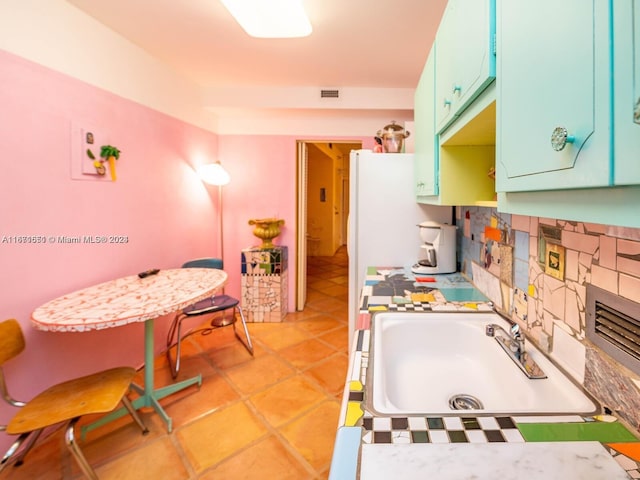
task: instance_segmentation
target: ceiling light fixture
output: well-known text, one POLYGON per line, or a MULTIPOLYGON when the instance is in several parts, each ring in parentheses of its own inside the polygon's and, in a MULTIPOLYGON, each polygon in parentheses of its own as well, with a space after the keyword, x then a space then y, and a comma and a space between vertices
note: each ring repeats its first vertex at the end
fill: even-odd
POLYGON ((302 4, 302 0, 221 0, 222 3, 246 32, 251 36, 261 38, 285 38, 302 37, 310 35, 312 31, 312 27, 302 4))

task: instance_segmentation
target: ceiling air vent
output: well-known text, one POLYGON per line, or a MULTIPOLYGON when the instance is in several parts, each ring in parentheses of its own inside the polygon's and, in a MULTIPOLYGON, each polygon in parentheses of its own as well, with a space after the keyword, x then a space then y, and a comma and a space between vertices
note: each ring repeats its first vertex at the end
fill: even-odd
POLYGON ((339 90, 335 89, 335 90, 326 89, 322 89, 320 92, 321 94, 321 98, 339 98, 339 90))
POLYGON ((623 298, 592 285, 587 285, 587 338, 620 363, 634 372, 640 375, 640 304, 623 298))

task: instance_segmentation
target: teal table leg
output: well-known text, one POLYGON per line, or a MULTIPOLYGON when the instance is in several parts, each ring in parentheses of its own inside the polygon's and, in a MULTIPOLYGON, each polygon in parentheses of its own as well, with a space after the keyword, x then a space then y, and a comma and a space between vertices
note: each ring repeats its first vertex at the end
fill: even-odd
MULTIPOLYGON (((135 410, 145 407, 152 407, 162 418, 167 426, 168 432, 172 432, 172 420, 167 414, 158 401, 163 398, 195 384, 201 386, 202 382, 202 378, 201 374, 186 380, 181 381, 158 389, 154 389, 154 319, 145 320, 145 353, 144 376, 144 388, 132 383, 132 388, 138 392, 141 396, 132 402, 135 410)), ((105 416, 93 423, 82 427, 81 432, 82 438, 90 431, 109 422, 128 414, 127 410, 123 407, 105 416)))

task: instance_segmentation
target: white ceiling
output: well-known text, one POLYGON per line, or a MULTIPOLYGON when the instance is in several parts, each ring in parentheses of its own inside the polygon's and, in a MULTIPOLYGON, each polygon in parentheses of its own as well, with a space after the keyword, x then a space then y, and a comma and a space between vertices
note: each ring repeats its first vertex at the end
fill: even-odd
POLYGON ((247 108, 238 92, 251 91, 253 95, 263 90, 272 100, 264 108, 275 109, 297 108, 283 100, 279 106, 274 92, 334 88, 366 92, 361 95, 353 95, 361 105, 350 105, 350 108, 366 110, 369 102, 376 110, 393 110, 394 105, 375 104, 371 100, 382 95, 378 89, 415 89, 447 0, 302 0, 314 28, 310 37, 294 39, 259 39, 248 37, 218 0, 67 0, 72 4, 140 47, 178 72, 203 87, 210 108, 247 108), (216 105, 216 91, 225 92, 223 105, 216 105), (235 96, 239 99, 236 106, 230 99, 235 96))

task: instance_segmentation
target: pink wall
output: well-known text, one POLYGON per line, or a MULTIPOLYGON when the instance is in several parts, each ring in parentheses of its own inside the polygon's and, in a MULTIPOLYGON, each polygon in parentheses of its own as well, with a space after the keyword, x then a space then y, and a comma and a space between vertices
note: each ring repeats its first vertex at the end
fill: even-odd
MULTIPOLYGON (((141 365, 143 357, 143 324, 96 332, 66 334, 35 331, 29 320, 31 311, 42 303, 73 290, 154 267, 163 268, 178 267, 186 258, 210 255, 215 243, 216 197, 210 194, 196 176, 193 167, 216 157, 218 136, 14 56, 0 52, 0 144, 3 150, 0 165, 0 319, 17 318, 21 323, 27 339, 27 350, 6 368, 14 397, 26 399, 50 383, 116 364, 141 365), (108 127, 111 143, 121 149, 117 182, 73 180, 71 176, 71 124, 84 121, 108 127), (78 235, 123 235, 129 238, 127 244, 18 244, 9 242, 17 235, 71 236, 78 235)), ((167 322, 157 322, 156 347, 161 345, 167 322)), ((1 401, 0 424, 8 420, 9 410, 1 401)))
MULTIPOLYGON (((296 169, 296 136, 218 136, 0 50, 0 144, 3 150, 0 166, 0 319, 17 318, 22 324, 27 340, 27 351, 6 367, 13 396, 26 400, 51 383, 118 364, 142 365, 143 355, 143 324, 96 332, 63 334, 36 331, 29 322, 31 311, 42 303, 74 290, 153 267, 176 268, 187 258, 217 255, 217 188, 203 186, 193 168, 219 158, 230 173, 233 181, 224 188, 225 268, 229 275, 228 294, 240 295, 240 250, 257 243, 247 219, 277 216, 285 219, 286 225, 276 242, 290 247, 290 310, 294 307, 295 275, 296 169), (110 142, 121 150, 117 182, 71 179, 71 126, 77 122, 103 126, 109 130, 110 142), (66 236, 85 235, 127 235, 127 244, 9 244, 12 237, 22 235, 66 236)), ((166 320, 156 322, 156 348, 160 351, 166 332, 166 320)), ((8 420, 11 410, 0 401, 0 424, 8 420)), ((372 148, 373 138, 349 138, 372 148)), ((8 445, 10 437, 1 436, 0 447, 8 445)), ((326 140, 326 136, 308 140, 326 140)))

